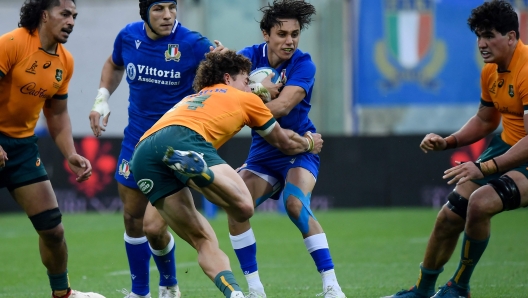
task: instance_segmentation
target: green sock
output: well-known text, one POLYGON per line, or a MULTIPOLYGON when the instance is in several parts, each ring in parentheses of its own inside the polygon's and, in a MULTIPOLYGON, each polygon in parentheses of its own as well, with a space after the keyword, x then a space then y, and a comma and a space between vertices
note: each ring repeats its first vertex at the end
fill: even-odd
POLYGON ((475 240, 468 237, 466 233, 464 233, 463 243, 461 255, 461 259, 458 267, 454 275, 451 280, 455 282, 459 286, 468 290, 469 286, 469 282, 474 269, 485 250, 489 241, 489 237, 484 240, 475 240))
POLYGON ((213 183, 214 179, 214 172, 210 169, 208 168, 205 173, 202 173, 201 175, 191 178, 192 180, 197 186, 202 187, 206 187, 213 183))
POLYGON ((241 291, 240 287, 236 281, 234 276, 232 272, 227 270, 221 272, 216 276, 214 280, 215 284, 220 291, 224 294, 226 298, 230 297, 232 292, 235 291, 241 291))
POLYGON ((52 291, 57 290, 65 290, 69 288, 70 287, 69 282, 68 272, 66 270, 66 272, 59 274, 50 274, 48 273, 50 284, 52 291))
POLYGON ((437 270, 432 270, 425 268, 420 263, 420 273, 419 278, 416 284, 416 292, 417 292, 428 297, 434 295, 436 282, 439 274, 443 272, 443 267, 437 270))

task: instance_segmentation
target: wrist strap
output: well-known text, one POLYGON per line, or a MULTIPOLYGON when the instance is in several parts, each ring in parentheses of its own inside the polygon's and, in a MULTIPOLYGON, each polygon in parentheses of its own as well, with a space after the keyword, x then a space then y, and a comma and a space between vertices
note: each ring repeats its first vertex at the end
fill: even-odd
POLYGON ((485 162, 473 163, 477 166, 484 176, 487 176, 498 172, 498 168, 497 164, 494 159, 492 159, 485 162))
POLYGON ((311 132, 308 132, 306 135, 309 137, 305 137, 308 142, 308 147, 306 151, 307 152, 311 152, 314 148, 315 144, 314 143, 313 135, 312 137, 311 132))
POLYGON ((453 135, 449 135, 449 136, 444 138, 444 139, 446 142, 446 148, 445 146, 444 150, 456 148, 458 147, 458 142, 457 138, 453 135))

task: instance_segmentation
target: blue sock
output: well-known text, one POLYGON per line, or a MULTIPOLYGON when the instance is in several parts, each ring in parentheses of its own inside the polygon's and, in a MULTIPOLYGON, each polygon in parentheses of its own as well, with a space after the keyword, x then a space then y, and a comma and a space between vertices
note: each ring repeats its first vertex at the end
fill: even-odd
POLYGON ((150 263, 151 251, 146 237, 136 238, 129 237, 125 231, 124 239, 130 270, 132 283, 132 287, 131 291, 137 295, 144 296, 149 293, 149 277, 150 263))
POLYGON ((169 233, 171 239, 167 247, 162 250, 156 250, 151 247, 149 248, 151 249, 153 258, 156 264, 160 275, 160 279, 159 286, 163 286, 168 287, 177 285, 176 272, 175 253, 175 244, 173 236, 169 233))
POLYGON ((308 251, 311 255, 319 272, 323 272, 329 270, 334 269, 334 265, 331 257, 325 233, 321 233, 308 237, 304 239, 305 245, 308 251))
POLYGON ((251 227, 249 230, 239 235, 235 236, 229 235, 231 240, 232 245, 239 261, 242 270, 245 276, 258 270, 258 267, 256 257, 256 243, 254 235, 251 227))

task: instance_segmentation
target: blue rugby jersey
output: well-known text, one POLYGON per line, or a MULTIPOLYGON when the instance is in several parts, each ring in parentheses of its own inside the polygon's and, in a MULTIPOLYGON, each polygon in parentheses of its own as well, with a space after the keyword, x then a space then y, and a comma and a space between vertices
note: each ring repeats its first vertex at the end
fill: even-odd
MULTIPOLYGON (((303 136, 306 131, 314 132, 317 130, 308 116, 312 104, 310 104, 315 78, 316 67, 308 53, 304 53, 297 48, 291 59, 280 65, 276 70, 281 74, 284 69, 287 81, 284 86, 297 86, 303 88, 306 93, 305 98, 291 110, 289 114, 278 119, 277 120, 283 128, 291 129, 303 136)), ((261 159, 278 154, 283 155, 280 151, 268 143, 258 134, 252 131, 252 142, 248 159, 261 159)), ((249 58, 252 63, 252 70, 261 67, 270 67, 267 54, 267 44, 264 43, 244 48, 238 52, 249 58)))
POLYGON ((113 62, 117 65, 125 67, 126 77, 129 87, 128 124, 124 132, 127 145, 135 146, 140 137, 168 110, 186 96, 195 93, 192 86, 197 67, 212 44, 208 39, 197 32, 189 30, 176 21, 173 30, 170 35, 157 40, 150 39, 146 34, 144 21, 129 24, 121 30, 116 38, 112 55, 113 62))

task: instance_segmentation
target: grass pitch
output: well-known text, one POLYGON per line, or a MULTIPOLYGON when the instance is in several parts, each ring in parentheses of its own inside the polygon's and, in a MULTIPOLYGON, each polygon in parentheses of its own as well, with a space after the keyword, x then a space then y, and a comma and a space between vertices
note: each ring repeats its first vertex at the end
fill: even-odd
MULTIPOLYGON (((415 283, 427 241, 438 210, 414 208, 401 209, 365 209, 316 212, 316 216, 321 223, 327 235, 339 282, 348 297, 377 297, 392 294, 415 283)), ((121 298, 125 296, 117 291, 123 288, 130 289, 130 280, 123 239, 124 228, 121 214, 67 214, 63 217, 69 251, 69 273, 72 289, 98 292, 109 298, 121 298)), ((252 222, 257 240, 258 250, 259 272, 269 297, 313 297, 322 290, 321 280, 296 228, 285 215, 259 212, 253 217, 252 222)), ((472 297, 528 297, 528 210, 523 209, 497 215, 492 221, 491 241, 472 277, 472 297)), ((49 297, 49 287, 45 269, 41 263, 38 251, 38 238, 26 216, 22 214, 0 214, 0 297, 49 297)), ((203 273, 197 264, 195 251, 186 243, 176 237, 177 277, 184 297, 223 297, 214 285, 203 273)), ((247 286, 229 241, 225 214, 221 213, 211 221, 223 249, 230 257, 232 269, 244 290, 247 286)), ((448 280, 456 268, 460 251, 459 246, 439 279, 439 286, 448 280)), ((158 273, 152 260, 151 265, 151 292, 153 297, 157 297, 158 273)))

